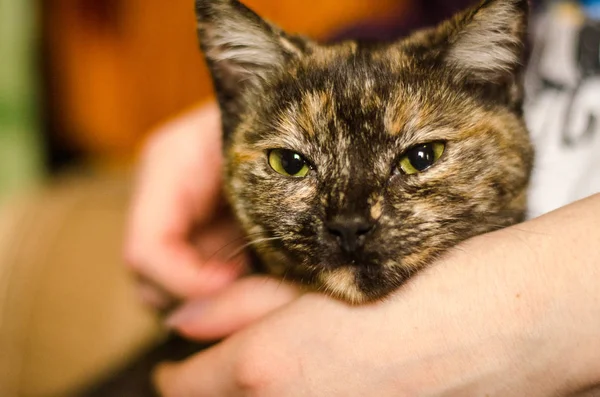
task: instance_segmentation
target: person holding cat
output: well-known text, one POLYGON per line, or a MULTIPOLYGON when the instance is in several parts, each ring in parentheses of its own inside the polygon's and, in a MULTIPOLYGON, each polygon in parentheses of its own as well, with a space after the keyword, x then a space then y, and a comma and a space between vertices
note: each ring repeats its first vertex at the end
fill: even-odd
MULTIPOLYGON (((583 170, 595 166, 593 154, 600 146, 594 118, 593 85, 598 71, 582 51, 577 60, 584 80, 574 83, 562 74, 570 68, 552 69, 565 55, 547 50, 553 46, 545 42, 545 54, 535 51, 528 81, 532 94, 526 107, 543 165, 534 174, 530 208, 534 215, 561 207, 538 218, 466 241, 379 303, 353 307, 321 295, 301 293, 295 286, 260 277, 237 278, 245 271, 239 261, 211 256, 220 248, 239 238, 240 232, 221 207, 221 134, 218 109, 213 104, 194 112, 159 132, 148 147, 133 209, 128 247, 128 260, 143 277, 143 299, 157 307, 169 307, 173 296, 188 302, 168 319, 169 325, 191 338, 206 340, 228 338, 223 342, 183 363, 161 367, 156 380, 164 395, 235 396, 251 395, 272 396, 315 395, 361 396, 436 395, 543 396, 585 392, 600 384, 600 291, 597 280, 599 275, 600 199, 597 173, 573 182, 566 177, 568 168, 583 170), (535 128, 535 124, 560 113, 560 99, 571 95, 579 106, 567 106, 569 118, 535 128), (196 230, 197 248, 188 243, 189 231, 196 230), (566 130, 570 132, 562 147, 554 142, 566 130), (561 191, 553 191, 548 177, 561 182, 561 191)), ((577 30, 573 10, 562 7, 546 13, 545 29, 577 30)), ((552 35, 540 35, 546 39, 552 44, 552 35)), ((593 32, 584 39, 593 40, 593 32)))

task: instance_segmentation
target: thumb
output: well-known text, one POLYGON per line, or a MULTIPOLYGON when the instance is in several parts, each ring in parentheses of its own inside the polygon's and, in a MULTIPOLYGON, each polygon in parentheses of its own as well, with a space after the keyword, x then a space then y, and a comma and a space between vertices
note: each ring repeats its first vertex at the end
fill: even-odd
POLYGON ((185 304, 168 318, 167 324, 178 332, 191 339, 202 340, 215 340, 230 335, 292 301, 300 295, 299 288, 275 279, 264 277, 247 277, 234 283, 212 298, 192 301, 185 304))

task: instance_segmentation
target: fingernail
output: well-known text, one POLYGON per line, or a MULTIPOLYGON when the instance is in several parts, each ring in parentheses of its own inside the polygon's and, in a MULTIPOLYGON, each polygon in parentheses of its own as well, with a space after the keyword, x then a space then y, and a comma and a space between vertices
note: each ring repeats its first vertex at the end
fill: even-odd
POLYGON ((207 305, 207 300, 197 300, 185 304, 181 308, 177 309, 174 313, 167 317, 165 324, 167 327, 175 329, 180 328, 184 326, 188 323, 193 321, 197 321, 198 318, 201 317, 207 305))

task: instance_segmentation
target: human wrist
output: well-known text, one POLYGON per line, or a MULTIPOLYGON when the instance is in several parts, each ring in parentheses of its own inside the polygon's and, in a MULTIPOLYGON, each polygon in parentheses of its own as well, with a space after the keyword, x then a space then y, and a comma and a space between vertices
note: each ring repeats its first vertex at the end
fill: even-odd
POLYGON ((597 286, 600 275, 600 253, 597 248, 600 235, 598 228, 600 221, 600 194, 520 225, 500 231, 496 234, 506 242, 509 251, 506 255, 511 263, 504 264, 518 277, 522 278, 524 304, 520 306, 524 326, 539 345, 537 356, 546 366, 544 377, 556 383, 555 390, 564 390, 566 394, 600 383, 600 360, 597 355, 600 350, 600 294, 597 286))

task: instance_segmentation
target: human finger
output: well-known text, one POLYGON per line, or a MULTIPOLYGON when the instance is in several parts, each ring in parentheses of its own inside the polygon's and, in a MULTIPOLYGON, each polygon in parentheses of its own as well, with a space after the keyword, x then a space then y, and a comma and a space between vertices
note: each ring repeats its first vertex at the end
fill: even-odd
POLYGON ((172 314, 167 321, 170 326, 189 338, 200 340, 216 340, 232 334, 296 299, 302 293, 297 287, 271 278, 263 277, 250 277, 239 280, 215 296, 205 300, 201 299, 189 302, 172 314))

